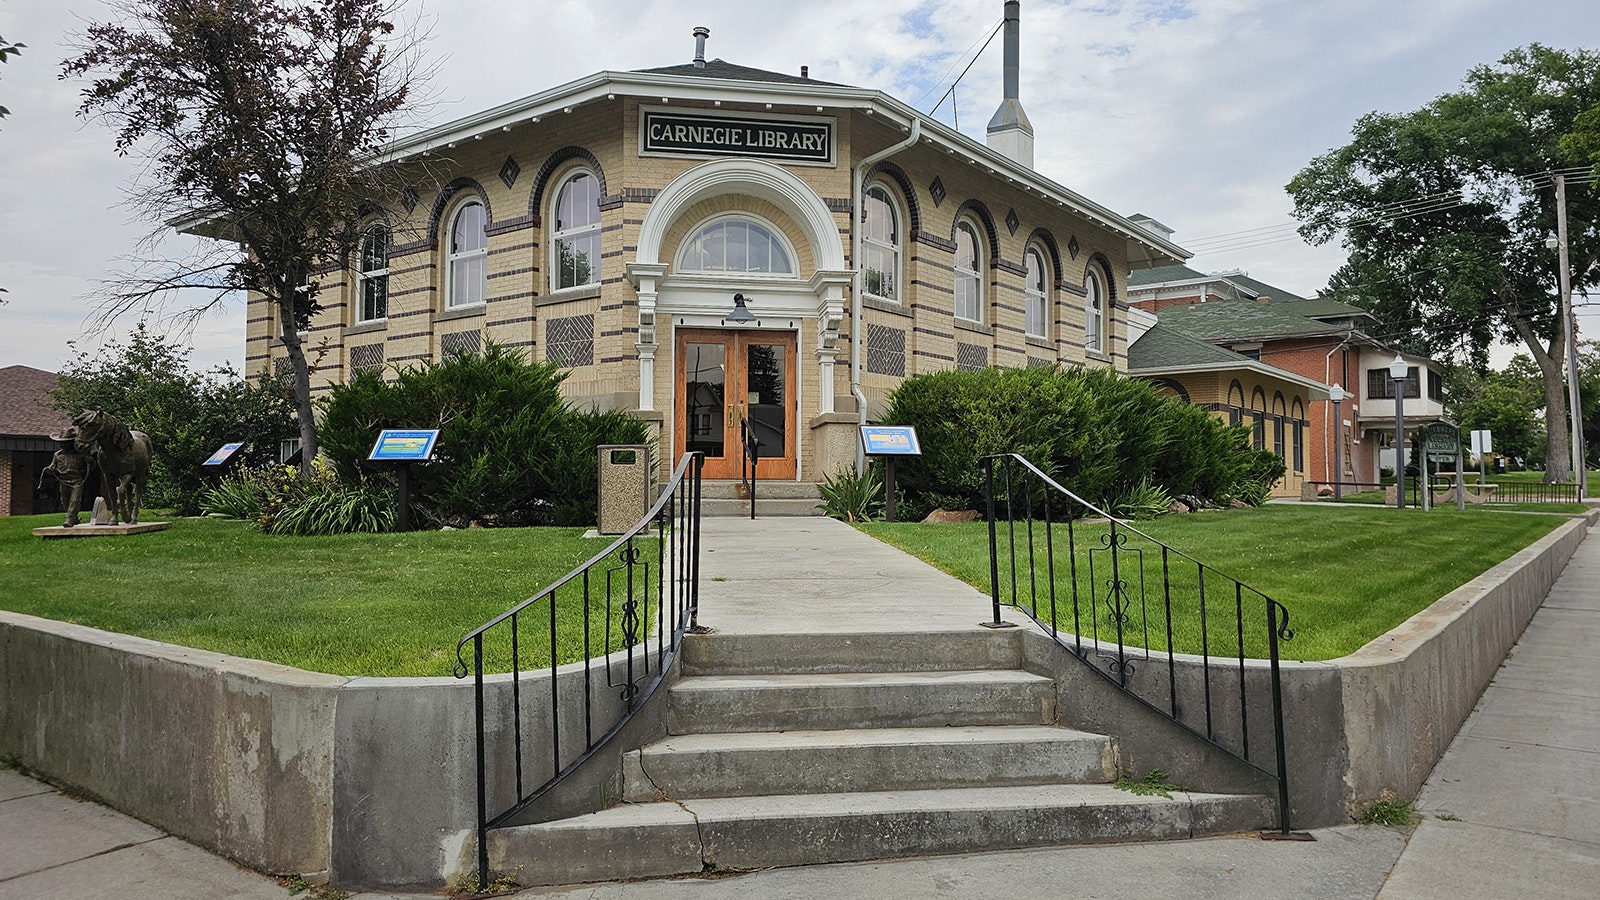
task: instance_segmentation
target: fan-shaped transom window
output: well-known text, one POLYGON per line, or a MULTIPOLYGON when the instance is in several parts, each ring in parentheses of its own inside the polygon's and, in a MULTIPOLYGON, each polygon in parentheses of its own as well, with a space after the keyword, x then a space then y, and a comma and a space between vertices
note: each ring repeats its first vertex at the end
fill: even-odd
POLYGON ((554 230, 553 291, 600 283, 601 227, 599 180, 587 170, 578 170, 565 180, 557 195, 554 208, 555 226, 554 230))
POLYGON ((680 251, 677 269, 686 272, 697 272, 796 275, 792 252, 776 230, 761 222, 742 217, 715 219, 700 226, 685 240, 680 251))

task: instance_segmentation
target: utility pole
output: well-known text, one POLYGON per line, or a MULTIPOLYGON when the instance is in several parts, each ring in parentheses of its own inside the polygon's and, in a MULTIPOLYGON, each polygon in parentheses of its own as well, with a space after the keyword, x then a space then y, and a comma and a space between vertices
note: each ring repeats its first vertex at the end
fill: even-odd
POLYGON ((1586 474, 1582 452, 1582 413, 1579 396, 1576 323, 1571 299, 1567 218, 1564 174, 1556 173, 1554 179, 1557 208, 1557 231, 1558 277, 1562 314, 1562 326, 1566 348, 1566 368, 1569 408, 1569 429, 1571 464, 1577 486, 1577 497, 1581 501, 1586 493, 1586 474))

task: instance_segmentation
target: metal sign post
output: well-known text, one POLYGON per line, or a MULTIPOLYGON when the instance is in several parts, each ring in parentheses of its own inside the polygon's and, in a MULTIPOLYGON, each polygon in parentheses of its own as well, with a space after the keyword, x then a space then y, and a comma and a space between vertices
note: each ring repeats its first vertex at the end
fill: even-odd
POLYGON ((865 455, 869 457, 883 457, 885 464, 885 517, 887 522, 896 522, 895 493, 895 457, 921 456, 920 443, 913 426, 861 425, 860 432, 865 455))
POLYGON ((396 463, 398 470, 398 512, 397 531, 408 532, 410 527, 409 506, 409 465, 415 462, 424 462, 430 460, 440 430, 418 430, 384 429, 380 433, 368 458, 369 461, 396 463))

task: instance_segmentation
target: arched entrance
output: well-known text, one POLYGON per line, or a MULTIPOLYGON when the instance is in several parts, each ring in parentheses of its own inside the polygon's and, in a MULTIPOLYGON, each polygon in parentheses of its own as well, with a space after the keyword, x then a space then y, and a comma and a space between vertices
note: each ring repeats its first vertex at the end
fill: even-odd
POLYGON ((707 452, 707 478, 737 478, 742 461, 741 435, 746 428, 761 441, 760 478, 792 479, 804 476, 805 437, 799 424, 820 412, 833 412, 833 373, 845 286, 849 283, 839 226, 825 202, 805 182, 778 166, 758 160, 729 159, 704 163, 677 176, 652 202, 641 226, 637 258, 626 267, 639 295, 640 408, 663 410, 663 446, 707 452), (749 319, 732 316, 736 294, 748 298, 749 319))

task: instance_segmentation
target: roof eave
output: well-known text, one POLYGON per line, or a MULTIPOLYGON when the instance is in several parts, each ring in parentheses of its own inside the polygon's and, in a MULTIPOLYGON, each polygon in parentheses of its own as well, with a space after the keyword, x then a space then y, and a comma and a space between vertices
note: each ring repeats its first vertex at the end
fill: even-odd
POLYGON ((1325 400, 1329 398, 1329 386, 1297 374, 1246 358, 1236 362, 1223 361, 1185 365, 1174 365, 1137 368, 1130 365, 1127 373, 1131 376, 1149 376, 1195 374, 1201 372, 1228 371, 1246 371, 1298 385, 1308 390, 1311 400, 1325 400))
POLYGON ((376 163, 397 162, 473 140, 495 130, 509 131, 513 127, 621 93, 636 96, 659 96, 663 101, 680 100, 714 101, 735 98, 741 102, 844 107, 887 118, 903 131, 909 131, 911 121, 920 119, 924 143, 961 151, 972 162, 1028 191, 1072 210, 1124 237, 1127 262, 1130 268, 1150 268, 1181 263, 1193 256, 1188 251, 1139 227, 1125 217, 1049 179, 878 90, 846 86, 714 79, 648 73, 603 71, 395 141, 377 155, 376 163), (818 98, 831 102, 815 104, 818 98))

